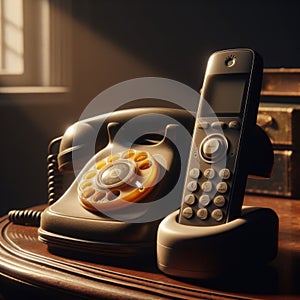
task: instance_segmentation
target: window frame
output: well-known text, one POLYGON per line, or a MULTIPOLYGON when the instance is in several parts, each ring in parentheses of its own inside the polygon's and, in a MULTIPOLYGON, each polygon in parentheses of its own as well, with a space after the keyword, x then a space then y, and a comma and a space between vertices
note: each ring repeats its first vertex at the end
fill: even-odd
POLYGON ((24 72, 21 74, 0 74, 0 94, 21 93, 45 93, 50 92, 59 93, 63 93, 67 92, 71 84, 70 76, 71 56, 71 0, 23 0, 23 17, 24 39, 24 72))
POLYGON ((23 38, 24 34, 23 25, 23 0, 0 0, 0 65, 0 75, 13 74, 21 74, 23 71, 23 51, 24 53, 23 44, 23 38), (9 58, 10 54, 15 52, 18 52, 14 54, 19 56, 19 62, 14 67, 10 66, 11 62, 5 60, 9 58), (16 35, 13 39, 13 41, 9 40, 7 43, 7 35, 12 34, 16 35), (21 5, 18 8, 14 7, 17 3, 13 2, 16 1, 21 5), (16 49, 15 47, 21 47, 16 49), (21 26, 20 28, 17 26, 21 26))

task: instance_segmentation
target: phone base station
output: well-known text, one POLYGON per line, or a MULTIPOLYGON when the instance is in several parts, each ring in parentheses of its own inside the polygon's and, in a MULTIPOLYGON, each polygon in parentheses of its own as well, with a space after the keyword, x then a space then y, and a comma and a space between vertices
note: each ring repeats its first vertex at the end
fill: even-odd
POLYGON ((230 222, 221 225, 201 227, 199 226, 185 226, 177 222, 179 211, 176 211, 165 218, 160 224, 158 229, 157 244, 157 256, 158 268, 163 272, 169 275, 180 277, 203 279, 211 279, 231 273, 235 270, 243 269, 263 264, 271 261, 277 256, 278 232, 279 221, 276 213, 272 210, 268 208, 263 208, 243 206, 241 217, 230 222))

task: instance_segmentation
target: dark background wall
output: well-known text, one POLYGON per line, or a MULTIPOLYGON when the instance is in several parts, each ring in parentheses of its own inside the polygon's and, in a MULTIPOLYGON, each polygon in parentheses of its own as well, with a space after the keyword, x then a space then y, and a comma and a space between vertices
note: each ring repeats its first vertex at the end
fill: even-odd
MULTIPOLYGON (((69 53, 72 58, 72 81, 71 92, 60 101, 48 101, 46 95, 40 95, 37 100, 20 99, 16 100, 13 96, 1 96, 0 103, 1 174, 0 179, 0 216, 12 208, 19 208, 46 202, 46 164, 47 144, 52 138, 62 134, 69 125, 76 121, 87 104, 100 92, 117 83, 137 77, 154 76, 170 78, 184 83, 197 90, 201 87, 206 62, 210 54, 216 50, 237 47, 250 47, 256 49, 264 57, 265 67, 300 67, 300 45, 298 20, 299 8, 298 1, 207 1, 185 0, 178 1, 158 0, 144 1, 122 0, 77 0, 72 2, 72 46, 69 53)), ((104 102, 100 111, 95 113, 109 112, 114 107, 113 103, 104 102)))

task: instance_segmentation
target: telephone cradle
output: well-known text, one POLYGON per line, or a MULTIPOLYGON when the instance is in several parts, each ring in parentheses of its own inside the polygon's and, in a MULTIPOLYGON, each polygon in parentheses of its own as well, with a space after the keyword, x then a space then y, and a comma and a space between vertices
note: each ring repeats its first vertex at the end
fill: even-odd
POLYGON ((278 232, 278 218, 276 214, 272 209, 255 207, 243 206, 241 217, 232 221, 217 226, 201 227, 194 226, 187 231, 185 226, 177 222, 179 211, 175 211, 164 219, 160 224, 158 229, 157 244, 157 258, 158 268, 166 274, 181 277, 203 279, 212 279, 218 277, 234 274, 236 270, 251 268, 255 268, 273 260, 277 254, 278 232))

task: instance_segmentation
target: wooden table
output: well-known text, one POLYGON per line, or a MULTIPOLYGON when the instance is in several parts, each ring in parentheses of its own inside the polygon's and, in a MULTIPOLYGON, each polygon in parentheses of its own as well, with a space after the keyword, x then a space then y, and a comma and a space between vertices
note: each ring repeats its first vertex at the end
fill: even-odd
POLYGON ((277 258, 269 265, 252 271, 248 270, 232 276, 211 281, 179 279, 169 277, 163 274, 157 269, 154 257, 133 261, 102 258, 102 262, 93 262, 80 259, 59 256, 49 252, 46 245, 40 242, 37 237, 37 228, 12 224, 7 217, 0 218, 0 257, 1 291, 14 298, 16 294, 22 299, 37 297, 48 299, 55 297, 65 299, 84 298, 93 299, 97 298, 120 299, 247 299, 300 299, 300 201, 280 198, 258 197, 247 194, 244 204, 271 208, 278 214, 280 222, 279 243, 279 250, 277 258))

